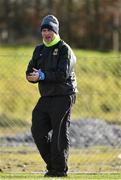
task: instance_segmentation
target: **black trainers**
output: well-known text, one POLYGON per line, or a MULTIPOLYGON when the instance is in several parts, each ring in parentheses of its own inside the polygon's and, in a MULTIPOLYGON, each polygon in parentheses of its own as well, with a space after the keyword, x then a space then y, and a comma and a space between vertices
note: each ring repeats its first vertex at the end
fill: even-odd
POLYGON ((44 177, 67 177, 67 173, 63 172, 49 171, 45 173, 44 177))

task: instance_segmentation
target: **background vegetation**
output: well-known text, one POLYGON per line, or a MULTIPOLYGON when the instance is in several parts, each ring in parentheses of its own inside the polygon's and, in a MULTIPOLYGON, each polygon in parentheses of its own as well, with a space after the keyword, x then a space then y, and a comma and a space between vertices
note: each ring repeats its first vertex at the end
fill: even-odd
MULTIPOLYGON (((78 86, 77 101, 73 109, 72 119, 87 118, 96 118, 103 119, 110 122, 114 123, 121 124, 121 92, 120 94, 121 86, 121 57, 120 53, 104 53, 74 49, 77 59, 76 70, 78 86)), ((21 127, 31 123, 31 112, 40 95, 39 96, 37 85, 35 85, 28 83, 25 77, 25 73, 28 62, 31 57, 33 51, 33 47, 16 47, 4 47, 0 48, 1 53, 0 58, 1 65, 0 78, 0 98, 1 102, 0 111, 0 127, 12 127, 16 126, 21 127)))
POLYGON ((2 44, 26 44, 35 43, 39 42, 40 38, 40 24, 43 17, 48 14, 54 14, 59 19, 60 25, 60 34, 67 42, 75 47, 83 49, 92 49, 104 51, 108 51, 113 49, 117 51, 121 50, 121 0, 18 0, 0 0, 0 40, 2 44))

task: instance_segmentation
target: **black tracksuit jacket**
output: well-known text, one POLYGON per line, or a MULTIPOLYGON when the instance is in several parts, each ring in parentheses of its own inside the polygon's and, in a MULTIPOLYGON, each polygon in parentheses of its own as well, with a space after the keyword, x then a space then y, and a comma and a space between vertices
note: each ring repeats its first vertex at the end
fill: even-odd
POLYGON ((57 44, 50 47, 46 47, 42 44, 43 45, 38 45, 35 49, 33 53, 33 56, 29 63, 26 73, 27 75, 33 71, 33 67, 37 69, 41 69, 45 74, 45 78, 42 82, 41 80, 39 81, 38 82, 39 89, 41 96, 53 96, 70 95, 75 93, 76 91, 76 79, 74 71, 74 66, 76 62, 76 58, 71 49, 64 41, 60 40, 57 44))

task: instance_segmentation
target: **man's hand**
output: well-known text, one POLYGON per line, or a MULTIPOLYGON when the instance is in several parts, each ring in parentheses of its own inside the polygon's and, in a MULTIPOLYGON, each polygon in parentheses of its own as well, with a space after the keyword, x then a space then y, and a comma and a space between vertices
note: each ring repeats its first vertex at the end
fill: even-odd
POLYGON ((33 82, 37 82, 39 80, 44 80, 45 78, 45 74, 40 70, 42 69, 36 70, 38 69, 33 68, 33 72, 31 73, 29 74, 31 75, 27 75, 27 80, 33 82))
POLYGON ((35 82, 37 82, 39 79, 39 70, 38 70, 34 68, 33 67, 33 72, 29 74, 31 75, 27 75, 27 77, 26 77, 28 81, 35 82))

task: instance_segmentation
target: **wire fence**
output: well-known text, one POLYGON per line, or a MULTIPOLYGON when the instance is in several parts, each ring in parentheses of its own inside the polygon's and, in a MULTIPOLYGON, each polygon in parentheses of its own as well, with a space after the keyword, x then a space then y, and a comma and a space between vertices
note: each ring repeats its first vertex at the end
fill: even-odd
MULTIPOLYGON (((71 151, 70 149, 69 170, 72 172, 121 172, 121 56, 117 55, 116 57, 103 55, 105 56, 89 57, 80 56, 77 51, 77 61, 76 70, 78 89, 77 100, 72 110, 70 133, 71 151)), ((23 50, 23 54, 10 52, 0 55, 0 129, 0 137, 1 167, 1 171, 10 172, 39 172, 44 171, 45 168, 32 139, 30 130, 31 124, 31 113, 40 95, 38 91, 37 85, 28 83, 25 77, 25 73, 28 62, 30 58, 29 54, 24 54, 24 48, 23 50)))

